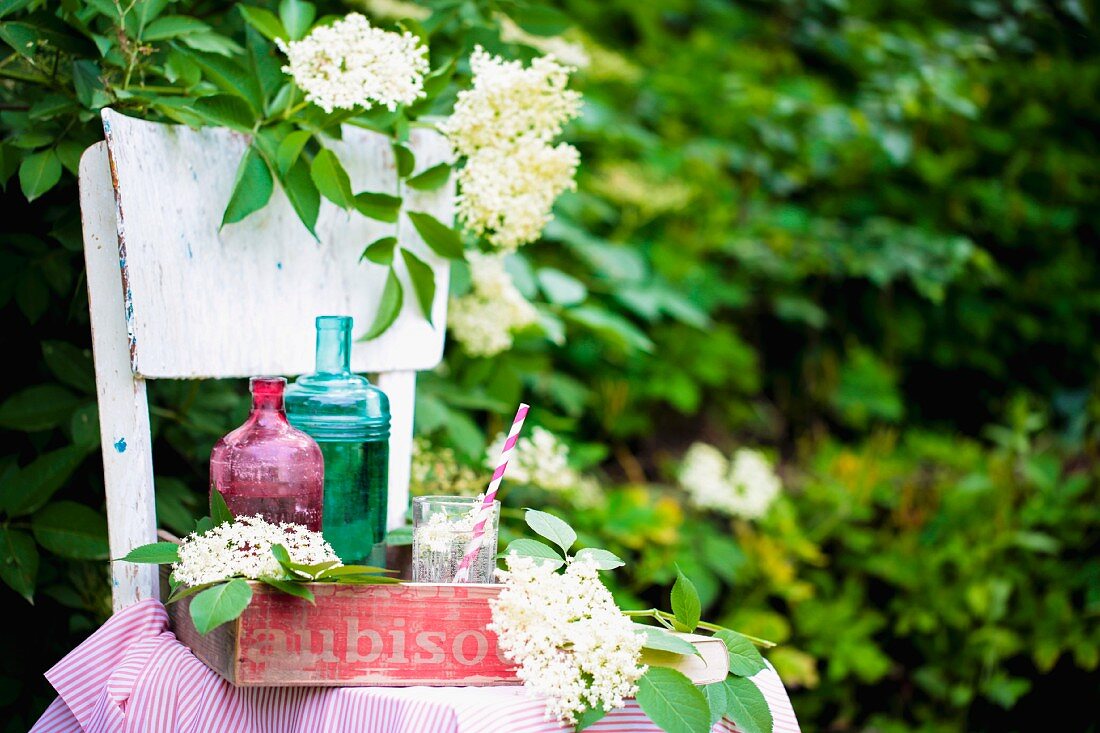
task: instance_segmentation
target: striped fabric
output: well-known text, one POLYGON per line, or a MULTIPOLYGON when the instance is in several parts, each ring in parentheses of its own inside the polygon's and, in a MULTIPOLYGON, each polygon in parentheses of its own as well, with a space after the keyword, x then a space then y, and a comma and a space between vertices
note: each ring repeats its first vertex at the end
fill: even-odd
MULTIPOLYGON (((557 733, 570 730, 557 722, 543 719, 543 702, 525 696, 522 687, 470 688, 235 688, 201 662, 169 632, 165 607, 155 600, 147 600, 121 611, 45 674, 59 695, 32 729, 32 733, 334 733, 346 731, 388 733, 557 733)), ((752 678, 769 702, 775 722, 774 733, 799 733, 799 728, 784 688, 771 668, 752 678)), ((595 733, 642 733, 659 731, 631 700, 627 707, 613 712, 589 729, 595 733)), ((736 727, 724 721, 714 726, 715 733, 736 733, 736 727)))

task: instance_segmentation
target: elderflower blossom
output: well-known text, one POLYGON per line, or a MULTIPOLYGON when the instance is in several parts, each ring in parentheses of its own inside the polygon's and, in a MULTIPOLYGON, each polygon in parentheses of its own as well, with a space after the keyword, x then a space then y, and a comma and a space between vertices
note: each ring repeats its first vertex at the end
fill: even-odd
POLYGON ((510 147, 487 147, 470 154, 464 167, 458 171, 457 178, 460 190, 456 200, 457 213, 465 228, 474 234, 486 236, 487 240, 500 249, 510 251, 537 238, 550 220, 553 203, 563 191, 576 189, 575 173, 581 159, 578 150, 565 142, 552 146, 533 138, 523 138, 510 147))
POLYGON ((702 443, 695 443, 689 449, 683 460, 679 476, 680 483, 684 486, 696 506, 730 515, 751 519, 763 516, 778 496, 782 488, 781 482, 767 458, 758 451, 745 448, 737 450, 730 461, 716 447, 702 443))
MULTIPOLYGON (((550 431, 540 427, 534 427, 528 436, 519 438, 509 463, 508 480, 525 484, 558 494, 580 507, 593 507, 600 503, 602 496, 599 484, 592 477, 584 475, 569 465, 569 447, 550 431)), ((499 433, 492 444, 487 449, 484 464, 487 469, 494 469, 506 439, 505 433, 499 433)))
POLYGON ((273 544, 281 544, 286 548, 292 562, 308 565, 330 562, 341 563, 339 558, 320 532, 310 531, 301 525, 288 523, 272 524, 257 516, 239 516, 231 523, 224 523, 200 535, 193 533, 183 540, 178 552, 179 560, 173 564, 173 575, 176 581, 187 586, 194 586, 240 576, 252 579, 283 576, 283 570, 270 551, 273 544))
POLYGON ((536 321, 537 315, 534 309, 516 288, 505 268, 502 256, 472 252, 467 255, 471 274, 471 292, 458 298, 452 298, 448 315, 448 324, 456 339, 471 356, 492 356, 512 347, 514 332, 536 321))
POLYGON ((575 723, 577 714, 588 708, 616 709, 637 692, 637 681, 647 668, 639 663, 643 638, 616 605, 610 593, 600 580, 594 563, 573 559, 562 573, 555 572, 553 566, 527 557, 512 555, 507 558, 508 570, 497 572, 505 585, 497 598, 490 600, 493 621, 487 627, 497 634, 500 648, 506 657, 518 665, 517 675, 531 694, 547 697, 546 714, 569 724, 575 723))
POLYGON ((480 504, 467 512, 458 516, 451 516, 443 511, 432 514, 427 521, 415 529, 415 540, 418 545, 434 553, 449 552, 456 547, 460 552, 473 537, 473 531, 479 515, 480 504))
POLYGON ((526 69, 520 61, 506 61, 500 57, 491 55, 478 45, 469 59, 474 81, 472 88, 459 93, 453 113, 440 127, 462 155, 469 156, 484 148, 507 148, 523 137, 548 142, 562 131, 564 124, 580 112, 581 94, 566 88, 571 67, 561 65, 551 57, 536 57, 526 69))
POLYGON ((417 438, 414 442, 412 454, 410 489, 414 495, 444 495, 475 496, 484 489, 485 480, 470 467, 459 463, 454 451, 446 447, 433 447, 426 438, 417 438))
POLYGON ((416 36, 408 32, 401 34, 372 27, 362 14, 352 13, 330 25, 317 27, 302 40, 289 42, 277 39, 278 46, 288 57, 288 64, 282 70, 290 74, 309 100, 329 113, 336 109, 371 108, 375 102, 393 111, 400 104, 411 104, 424 95, 423 78, 430 68, 426 49, 416 36))

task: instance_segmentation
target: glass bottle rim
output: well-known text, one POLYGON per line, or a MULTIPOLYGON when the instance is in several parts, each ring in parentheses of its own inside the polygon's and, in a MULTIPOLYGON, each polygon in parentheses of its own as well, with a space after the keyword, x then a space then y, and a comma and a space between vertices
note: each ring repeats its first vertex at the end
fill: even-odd
MULTIPOLYGON (((450 495, 430 495, 413 497, 413 504, 420 504, 447 505, 468 507, 481 504, 484 500, 479 497, 470 497, 450 495)), ((501 501, 494 499, 493 506, 498 508, 501 501)))

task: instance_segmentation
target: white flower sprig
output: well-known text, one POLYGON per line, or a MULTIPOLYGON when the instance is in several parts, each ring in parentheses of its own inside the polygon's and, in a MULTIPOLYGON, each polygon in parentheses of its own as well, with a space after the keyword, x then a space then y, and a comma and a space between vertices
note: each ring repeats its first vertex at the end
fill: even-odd
MULTIPOLYGON (((528 436, 519 438, 515 452, 509 464, 509 480, 522 484, 528 484, 552 493, 561 495, 578 506, 592 506, 598 503, 600 498, 600 487, 593 477, 584 475, 569 464, 570 447, 550 431, 540 426, 535 426, 528 436)), ((490 469, 495 468, 495 459, 500 453, 507 436, 501 432, 487 449, 484 465, 490 469)))
POLYGON ((416 36, 408 32, 401 34, 372 27, 364 15, 352 13, 328 26, 319 26, 301 41, 285 42, 277 39, 278 47, 288 56, 288 65, 283 68, 306 94, 307 99, 328 112, 338 109, 370 108, 376 103, 392 111, 399 105, 411 104, 425 95, 423 86, 424 76, 429 70, 428 51, 416 36))
POLYGON ((679 480, 690 496, 692 503, 701 508, 710 509, 727 515, 753 519, 764 515, 781 492, 782 484, 768 459, 758 451, 747 448, 737 449, 731 460, 715 447, 704 443, 694 443, 684 457, 679 474, 679 480))
POLYGON ((616 605, 610 593, 599 579, 596 564, 585 558, 570 558, 563 573, 556 572, 553 564, 518 555, 505 558, 509 569, 497 572, 505 584, 498 598, 490 601, 493 621, 488 628, 497 634, 500 648, 508 658, 518 665, 517 674, 530 694, 547 696, 546 714, 569 724, 575 723, 578 715, 590 707, 610 711, 624 704, 625 699, 637 694, 637 681, 648 669, 639 663, 644 638, 616 605))
POLYGON ((457 200, 458 216, 466 228, 502 250, 512 250, 537 238, 548 221, 554 200, 565 190, 575 188, 574 176, 579 162, 579 151, 567 144, 551 145, 553 138, 560 134, 565 123, 579 114, 581 94, 566 88, 572 68, 558 63, 552 56, 535 58, 526 69, 520 61, 506 61, 477 47, 469 60, 473 74, 473 88, 459 93, 452 116, 439 125, 459 154, 468 160, 457 176, 460 190, 457 200))
POLYGON ((517 289, 505 268, 502 256, 471 252, 467 254, 471 276, 471 292, 461 297, 451 299, 448 324, 455 338, 471 356, 492 356, 510 348, 513 343, 513 333, 536 321, 536 311, 517 289))
POLYGON ((178 561, 173 564, 173 579, 184 587, 220 582, 237 576, 252 579, 283 577, 284 571, 272 552, 272 546, 278 544, 286 548, 292 562, 303 565, 313 565, 332 562, 337 566, 341 565, 340 559, 320 532, 310 531, 301 525, 285 523, 273 525, 258 515, 237 517, 232 523, 224 523, 201 534, 193 533, 184 539, 178 550, 178 561))

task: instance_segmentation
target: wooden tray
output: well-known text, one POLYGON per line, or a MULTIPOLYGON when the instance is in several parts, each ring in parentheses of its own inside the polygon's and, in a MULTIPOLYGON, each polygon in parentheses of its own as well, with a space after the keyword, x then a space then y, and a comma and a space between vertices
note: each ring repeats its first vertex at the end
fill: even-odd
POLYGON ((499 655, 496 636, 485 628, 491 618, 488 600, 498 595, 501 585, 453 584, 350 585, 311 584, 316 606, 253 581, 253 600, 240 618, 201 636, 189 618, 190 597, 168 606, 171 625, 178 638, 209 666, 236 686, 310 686, 519 685, 512 666, 499 655))

